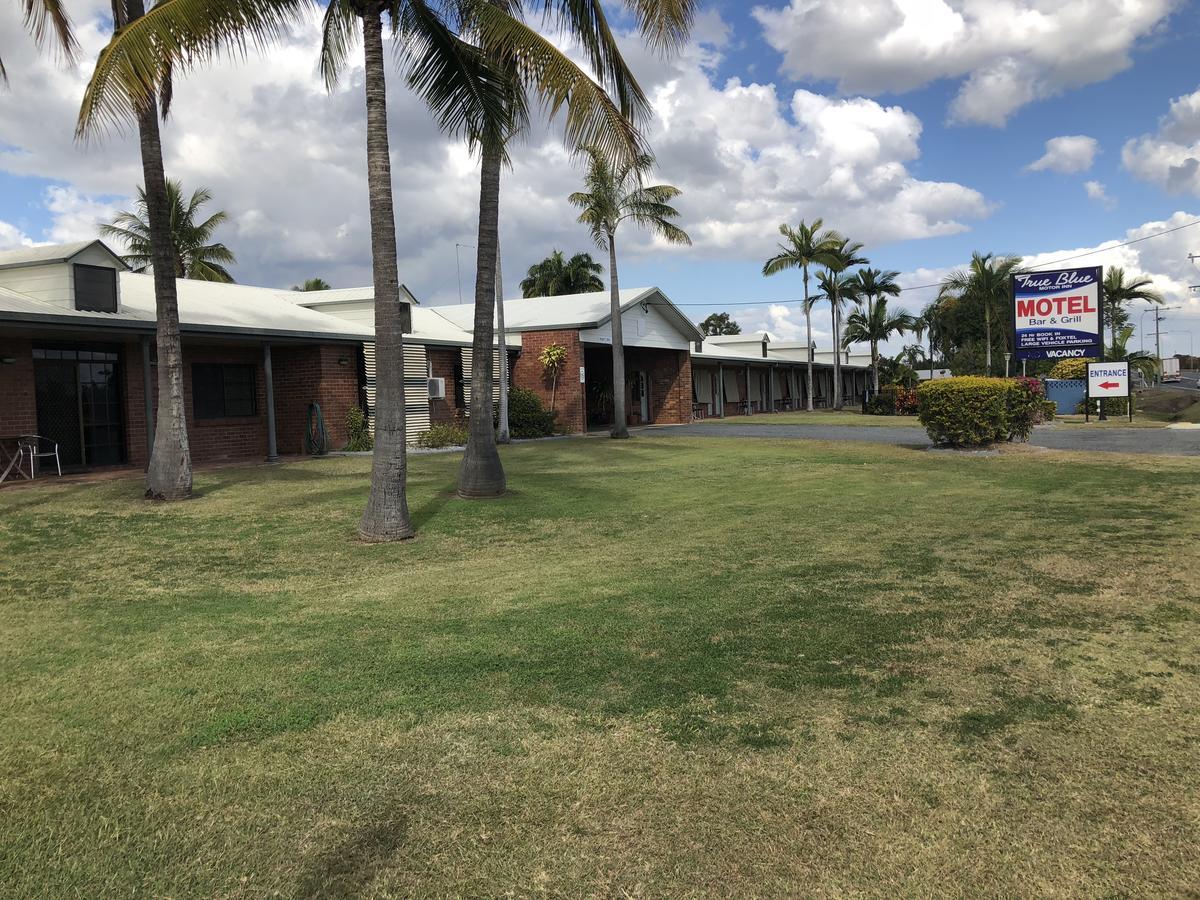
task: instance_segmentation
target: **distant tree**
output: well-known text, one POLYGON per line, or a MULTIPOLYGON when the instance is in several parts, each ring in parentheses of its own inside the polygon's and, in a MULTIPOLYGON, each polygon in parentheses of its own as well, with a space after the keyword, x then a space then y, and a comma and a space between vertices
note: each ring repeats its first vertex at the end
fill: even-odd
MULTIPOLYGON (((235 256, 224 244, 211 241, 216 228, 228 219, 227 212, 218 211, 199 221, 200 208, 212 199, 211 192, 205 188, 196 189, 189 197, 185 197, 181 183, 173 179, 166 179, 166 189, 169 213, 169 227, 175 278, 231 283, 235 280, 224 266, 237 262, 235 256)), ((136 272, 145 272, 152 268, 151 234, 147 211, 147 196, 144 188, 139 187, 136 212, 124 211, 118 214, 113 223, 100 226, 101 235, 122 241, 128 250, 122 259, 136 272)))
POLYGON ((605 285, 600 276, 604 267, 595 261, 588 252, 576 253, 568 261, 561 250, 554 249, 549 257, 529 267, 526 277, 520 283, 524 298, 570 295, 603 291, 605 285))
POLYGON ((779 232, 784 239, 777 247, 777 253, 765 262, 762 271, 763 276, 770 276, 789 269, 800 269, 803 277, 804 300, 803 305, 806 323, 806 340, 808 347, 806 374, 807 388, 806 392, 808 412, 813 410, 814 382, 812 345, 812 313, 817 297, 809 294, 810 266, 826 266, 839 262, 836 253, 842 239, 836 231, 822 230, 823 224, 822 219, 815 219, 810 226, 802 220, 796 228, 783 223, 779 227, 779 232))
POLYGON ((1129 317, 1127 306, 1131 301, 1140 300, 1161 305, 1164 301, 1162 295, 1152 288, 1152 280, 1146 277, 1126 279, 1125 270, 1120 267, 1110 267, 1105 273, 1103 284, 1103 303, 1110 334, 1110 347, 1117 348, 1120 332, 1128 323, 1129 317))
POLYGON ((331 286, 323 279, 319 277, 306 279, 300 286, 293 285, 291 291, 304 292, 321 291, 330 290, 331 286))
MULTIPOLYGON (((888 311, 887 298, 880 296, 868 310, 864 305, 848 316, 842 346, 846 347, 852 343, 866 342, 870 345, 874 387, 877 392, 880 385, 879 358, 878 349, 880 343, 886 342, 892 335, 905 333, 913 328, 913 317, 905 312, 892 313, 888 311)), ((861 291, 861 281, 856 288, 861 291)))
POLYGON ((741 333, 741 327, 737 322, 733 321, 727 312, 711 314, 699 323, 699 329, 706 335, 736 335, 741 333))
MULTIPOLYGON (((939 306, 950 316, 959 313, 982 320, 984 328, 984 362, 985 374, 992 374, 993 334, 993 322, 1001 326, 995 330, 1001 335, 1000 346, 1001 351, 1009 349, 1009 329, 1004 326, 1010 302, 1010 276, 1022 271, 1022 258, 1014 256, 999 256, 974 252, 969 267, 951 273, 941 287, 939 294, 939 306)), ((960 329, 949 327, 940 330, 943 335, 960 329)))
MULTIPOLYGON (((859 303, 865 305, 865 317, 863 321, 872 324, 862 332, 866 334, 876 330, 881 323, 875 314, 875 307, 887 296, 899 296, 901 290, 896 280, 900 273, 892 271, 883 271, 871 268, 864 268, 857 271, 859 303)), ((869 341, 874 381, 874 390, 879 391, 878 347, 880 341, 887 338, 873 338, 868 336, 864 339, 869 341)), ((903 330, 911 330, 912 323, 910 318, 903 330)))

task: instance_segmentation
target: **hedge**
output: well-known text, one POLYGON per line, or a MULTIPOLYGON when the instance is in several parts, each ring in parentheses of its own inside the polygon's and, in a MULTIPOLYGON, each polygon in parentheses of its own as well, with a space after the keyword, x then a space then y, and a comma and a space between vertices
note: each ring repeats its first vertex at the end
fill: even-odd
POLYGON ((554 434, 556 414, 546 409, 540 397, 531 390, 515 387, 509 390, 509 425, 511 437, 518 439, 540 438, 554 434))
POLYGON ((1044 399, 1042 385, 1034 379, 1009 379, 974 376, 963 376, 925 382, 918 390, 918 416, 934 443, 956 446, 980 446, 1002 441, 1025 440, 1041 416, 1044 399))

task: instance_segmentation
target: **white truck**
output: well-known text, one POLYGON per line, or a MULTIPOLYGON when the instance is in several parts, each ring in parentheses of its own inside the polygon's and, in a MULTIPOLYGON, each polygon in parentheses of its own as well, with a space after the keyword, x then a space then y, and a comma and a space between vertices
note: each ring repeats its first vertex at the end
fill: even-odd
POLYGON ((1169 357, 1161 360, 1161 369, 1162 373, 1161 380, 1164 383, 1179 383, 1181 380, 1181 373, 1180 360, 1176 357, 1169 357))

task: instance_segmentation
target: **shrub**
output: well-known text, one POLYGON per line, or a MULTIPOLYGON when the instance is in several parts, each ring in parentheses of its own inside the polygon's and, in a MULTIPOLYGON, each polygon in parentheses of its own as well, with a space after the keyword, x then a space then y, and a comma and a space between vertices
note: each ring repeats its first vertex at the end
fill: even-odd
POLYGON ((963 376, 926 382, 918 390, 918 413, 920 420, 935 443, 957 446, 979 446, 1001 441, 1027 438, 1042 407, 1044 396, 1040 383, 1033 379, 1006 379, 975 376, 963 376))
POLYGON ((1040 413, 1038 420, 1038 424, 1053 421, 1057 414, 1057 404, 1051 400, 1043 400, 1040 413))
POLYGON ((894 415, 915 415, 917 411, 917 397, 916 390, 897 385, 885 385, 864 404, 864 414, 889 416, 894 415))
POLYGON ((1079 358, 1061 360, 1054 365, 1047 377, 1056 380, 1085 380, 1088 360, 1079 358))
MULTIPOLYGON (((1126 398, 1116 397, 1100 398, 1105 414, 1111 416, 1128 416, 1128 402, 1126 398)), ((1088 402, 1086 398, 1077 405, 1075 411, 1078 414, 1084 414, 1086 406, 1088 402)), ((1097 412, 1094 399, 1090 412, 1094 416, 1097 412)))
POLYGON ((352 452, 361 452, 373 450, 373 437, 369 429, 365 413, 358 405, 349 408, 346 418, 348 440, 344 450, 352 452))
POLYGON ((509 393, 509 420, 510 432, 513 438, 522 439, 545 437, 555 433, 555 414, 545 408, 540 397, 531 390, 513 387, 509 393))
POLYGON ((435 423, 426 431, 419 434, 416 439, 416 446, 433 450, 448 447, 466 446, 468 437, 468 429, 463 422, 435 423))

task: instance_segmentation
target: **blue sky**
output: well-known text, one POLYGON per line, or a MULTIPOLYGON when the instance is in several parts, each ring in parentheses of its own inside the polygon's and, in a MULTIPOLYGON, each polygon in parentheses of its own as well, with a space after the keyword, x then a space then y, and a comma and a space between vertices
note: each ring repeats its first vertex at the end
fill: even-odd
MULTIPOLYGON (((910 285, 962 263, 976 250, 1044 255, 1101 245, 1197 218, 1200 181, 1186 166, 1200 154, 1200 76, 1193 63, 1200 22, 1197 5, 1166 0, 1080 0, 1069 8, 1034 0, 861 0, 853 6, 795 0, 704 2, 694 46, 677 61, 656 60, 629 38, 629 57, 660 113, 646 130, 660 157, 660 176, 685 190, 677 203, 696 244, 689 252, 661 248, 635 233, 624 236, 623 284, 658 284, 697 317, 725 307, 747 326, 795 332, 797 316, 771 312, 764 302, 798 297, 799 278, 758 274, 780 221, 818 216, 865 242, 872 264, 901 271, 910 285), (1095 158, 1079 171, 1027 171, 1053 138, 1093 138, 1095 158), (1086 182, 1103 184, 1101 199, 1087 196, 1086 182)), ((339 285, 370 279, 361 152, 362 104, 353 72, 333 98, 322 91, 314 72, 315 30, 300 30, 277 57, 191 75, 177 92, 176 117, 164 132, 169 173, 210 188, 233 220, 221 236, 239 254, 239 280, 283 286, 317 273, 339 285)), ((0 6, 0 50, 15 78, 0 102, 0 243, 77 238, 127 203, 138 175, 133 141, 116 138, 86 149, 71 142, 69 126, 87 70, 68 72, 37 56, 16 29, 15 5, 0 6)), ((475 162, 440 136, 394 79, 391 96, 402 279, 432 304, 457 299, 454 243, 474 243, 475 162)), ((580 177, 552 131, 537 132, 506 182, 502 206, 506 273, 512 292, 524 268, 554 247, 590 249, 563 200, 580 177)), ((1186 285, 1200 281, 1185 254, 1200 251, 1200 227, 1093 258, 1147 272, 1200 323, 1200 310, 1186 285)), ((84 0, 76 14, 90 52, 103 44, 104 3, 84 0)), ((926 292, 904 298, 918 307, 926 292)))

